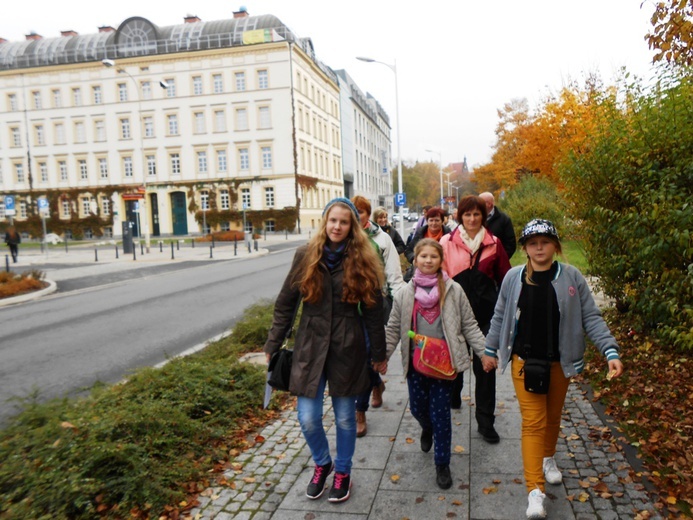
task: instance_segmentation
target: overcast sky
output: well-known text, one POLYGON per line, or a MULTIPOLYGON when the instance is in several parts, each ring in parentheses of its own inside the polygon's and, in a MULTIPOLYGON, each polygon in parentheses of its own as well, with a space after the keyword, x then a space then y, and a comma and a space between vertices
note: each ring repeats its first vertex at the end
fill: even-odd
POLYGON ((11 41, 21 40, 32 30, 46 37, 58 36, 61 30, 73 29, 81 34, 95 33, 101 24, 116 27, 130 16, 143 16, 160 27, 181 23, 187 13, 208 21, 231 18, 232 12, 244 5, 251 15, 274 14, 300 37, 311 37, 318 58, 334 69, 346 69, 362 90, 375 96, 390 115, 393 126, 393 156, 397 157, 394 74, 384 65, 356 61, 355 56, 367 56, 397 66, 402 155, 404 161, 440 159, 426 149, 440 150, 444 164, 461 161, 466 155, 470 167, 490 161, 497 120, 496 110, 511 99, 526 97, 533 107, 549 92, 556 92, 571 79, 582 79, 587 72, 597 72, 610 84, 622 66, 639 75, 649 77, 651 54, 644 40, 653 8, 653 0, 629 0, 584 0, 575 3, 564 0, 429 0, 417 3, 406 0, 251 0, 235 3, 213 0, 201 2, 177 0, 158 1, 122 0, 95 3, 91 0, 50 0, 8 1, 11 5, 0 20, 0 36, 11 41))

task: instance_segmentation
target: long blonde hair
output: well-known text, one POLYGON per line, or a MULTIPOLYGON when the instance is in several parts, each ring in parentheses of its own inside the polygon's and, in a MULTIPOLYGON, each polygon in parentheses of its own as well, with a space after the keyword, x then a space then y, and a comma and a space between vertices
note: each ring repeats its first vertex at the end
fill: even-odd
POLYGON ((349 210, 351 221, 351 228, 345 242, 343 265, 344 271, 342 301, 349 303, 357 303, 362 302, 368 306, 375 305, 375 293, 382 290, 384 282, 384 275, 380 258, 360 224, 352 209, 344 203, 336 202, 329 209, 325 215, 316 234, 308 244, 307 251, 296 279, 304 300, 310 303, 317 303, 321 301, 323 294, 323 276, 320 265, 323 256, 324 248, 328 241, 326 227, 329 214, 334 207, 341 207, 349 210))
POLYGON ((414 248, 414 263, 421 250, 425 247, 432 247, 440 254, 441 263, 437 272, 438 287, 440 298, 439 303, 442 310, 445 294, 445 281, 443 277, 443 271, 442 267, 444 258, 444 252, 443 248, 438 241, 430 238, 423 238, 417 242, 414 248))

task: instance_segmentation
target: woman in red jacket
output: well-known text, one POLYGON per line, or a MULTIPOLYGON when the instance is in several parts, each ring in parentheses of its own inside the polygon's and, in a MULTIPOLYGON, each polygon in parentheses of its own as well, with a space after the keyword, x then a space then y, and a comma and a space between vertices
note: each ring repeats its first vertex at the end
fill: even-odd
MULTIPOLYGON (((450 277, 462 286, 468 298, 478 324, 483 333, 487 334, 501 283, 510 266, 508 257, 499 239, 484 227, 487 214, 484 200, 476 196, 469 195, 460 199, 457 212, 457 220, 460 224, 455 230, 441 239, 440 243, 444 250, 444 269, 450 277)), ((479 432, 488 443, 497 443, 500 439, 494 427, 495 418, 496 382, 495 371, 485 372, 480 359, 474 354, 472 364, 476 380, 475 393, 476 408, 475 413, 479 432)), ((451 406, 456 409, 461 407, 460 393, 463 386, 463 374, 460 373, 454 383, 451 406)))

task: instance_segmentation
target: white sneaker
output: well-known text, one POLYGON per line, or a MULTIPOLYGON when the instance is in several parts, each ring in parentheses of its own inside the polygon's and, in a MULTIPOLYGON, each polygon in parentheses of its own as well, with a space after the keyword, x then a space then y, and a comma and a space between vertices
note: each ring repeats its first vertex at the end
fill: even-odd
POLYGON ((542 519, 546 518, 546 511, 543 504, 545 496, 545 494, 541 492, 541 490, 537 488, 530 492, 528 496, 528 506, 526 511, 526 515, 528 519, 542 519))
POLYGON ((562 475, 560 471, 557 467, 554 457, 547 457, 543 459, 543 470, 546 482, 553 485, 560 484, 562 481, 562 475))

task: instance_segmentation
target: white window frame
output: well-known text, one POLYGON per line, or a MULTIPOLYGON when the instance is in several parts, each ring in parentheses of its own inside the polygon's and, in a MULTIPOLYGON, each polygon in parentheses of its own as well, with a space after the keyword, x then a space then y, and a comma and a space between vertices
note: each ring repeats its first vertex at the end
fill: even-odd
POLYGON ((171 171, 171 175, 176 176, 181 175, 181 163, 180 154, 177 152, 171 152, 169 155, 169 160, 171 171))
POLYGON ((202 76, 193 76, 192 80, 193 86, 193 95, 197 96, 203 94, 203 85, 202 76))
POLYGON ((262 166, 263 169, 272 169, 273 166, 272 147, 270 146, 261 146, 262 166))
POLYGON ((128 101, 128 91, 127 84, 126 82, 122 82, 117 84, 118 94, 118 99, 120 102, 124 102, 128 101))
POLYGON ((239 160, 239 171, 248 171, 250 168, 250 159, 249 148, 245 147, 238 148, 239 160))
POLYGON ((133 161, 131 156, 126 156, 122 158, 123 169, 123 173, 125 178, 131 178, 134 176, 133 161))
POLYGON ((215 94, 223 93, 223 78, 222 74, 213 74, 213 90, 215 94))
POLYGON ((217 172, 227 172, 228 168, 228 159, 226 150, 216 150, 217 160, 217 172))
POLYGON ((167 123, 169 135, 178 135, 179 130, 177 114, 168 114, 167 117, 167 123))
POLYGON ((59 160, 58 162, 58 166, 60 177, 60 181, 61 181, 65 182, 69 180, 68 174, 67 161, 63 160, 59 160))
POLYGON ((120 118, 120 135, 121 139, 131 139, 132 137, 131 127, 130 123, 130 119, 126 117, 122 117, 124 118, 120 118))
POLYGON ((106 158, 98 158, 100 179, 107 179, 109 178, 108 171, 108 163, 106 158))
POLYGON ((48 181, 48 170, 47 163, 45 162, 38 162, 41 180, 42 183, 47 183, 48 181))
POLYGON ((249 125, 248 112, 247 108, 243 107, 240 107, 235 109, 235 131, 245 131, 249 129, 249 125))
POLYGON ((156 157, 157 156, 149 154, 151 155, 146 155, 146 159, 147 175, 149 177, 155 177, 157 168, 156 167, 156 157))
POLYGON ((96 105, 102 104, 103 102, 103 97, 102 90, 100 85, 99 85, 92 86, 93 103, 96 105))
POLYGON ((240 71, 234 73, 235 90, 240 92, 241 91, 245 91, 246 89, 245 72, 240 71))
POLYGON ((227 189, 221 189, 220 192, 220 206, 221 210, 229 210, 230 208, 230 199, 229 190, 227 189))
POLYGON ((88 180, 88 167, 86 159, 78 159, 78 169, 80 176, 80 180, 88 180))
POLYGON ((203 174, 207 174, 208 170, 207 151, 203 150, 196 151, 198 173, 203 174))
POLYGON ((154 132, 154 123, 153 116, 143 116, 144 138, 151 138, 155 137, 154 132))
POLYGON ((269 74, 267 69, 261 69, 257 71, 258 90, 259 89, 265 89, 269 88, 269 80, 268 76, 269 74))
POLYGON ((265 187, 264 191, 265 199, 265 207, 269 208, 273 208, 275 205, 275 196, 274 187, 265 187))

